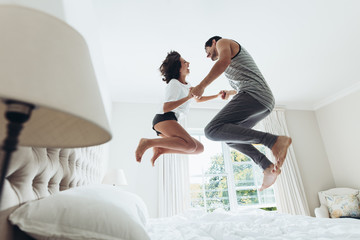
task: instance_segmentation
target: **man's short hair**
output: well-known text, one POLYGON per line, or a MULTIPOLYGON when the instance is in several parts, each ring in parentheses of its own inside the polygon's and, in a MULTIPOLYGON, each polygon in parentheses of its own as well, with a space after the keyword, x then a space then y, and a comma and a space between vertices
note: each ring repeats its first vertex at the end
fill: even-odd
POLYGON ((212 41, 215 40, 216 42, 221 39, 223 38, 219 36, 214 36, 210 38, 205 44, 205 49, 207 47, 211 47, 212 45, 212 41))

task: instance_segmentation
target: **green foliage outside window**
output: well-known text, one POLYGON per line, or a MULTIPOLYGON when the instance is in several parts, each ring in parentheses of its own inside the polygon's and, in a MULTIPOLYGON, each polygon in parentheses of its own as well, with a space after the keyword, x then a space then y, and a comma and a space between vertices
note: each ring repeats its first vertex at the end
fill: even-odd
MULTIPOLYGON (((191 184, 191 192, 192 206, 195 207, 206 207, 207 211, 211 212, 218 208, 222 208, 226 210, 230 210, 229 189, 227 176, 225 169, 224 159, 222 154, 217 154, 211 157, 211 162, 203 177, 203 184, 191 184)), ((275 202, 272 188, 259 193, 255 186, 257 186, 255 179, 253 166, 254 166, 251 159, 245 155, 235 150, 231 150, 230 155, 232 164, 236 197, 237 205, 242 206, 255 205, 260 203, 260 201, 275 202)), ((270 207, 268 208, 262 208, 268 210, 276 210, 276 207, 270 207)))

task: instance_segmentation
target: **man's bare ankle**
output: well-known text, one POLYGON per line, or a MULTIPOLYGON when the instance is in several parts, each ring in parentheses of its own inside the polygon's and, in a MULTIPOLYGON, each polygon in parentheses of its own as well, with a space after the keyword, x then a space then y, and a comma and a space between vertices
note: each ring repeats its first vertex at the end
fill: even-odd
POLYGON ((264 169, 264 173, 266 171, 270 172, 269 171, 271 172, 275 165, 273 163, 268 166, 268 167, 264 169))

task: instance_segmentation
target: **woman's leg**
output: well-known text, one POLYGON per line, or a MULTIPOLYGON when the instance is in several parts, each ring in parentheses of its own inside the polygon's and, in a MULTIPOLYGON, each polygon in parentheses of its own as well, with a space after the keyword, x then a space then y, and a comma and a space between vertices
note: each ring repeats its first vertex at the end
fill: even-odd
MULTIPOLYGON (((189 154, 189 153, 178 150, 171 149, 167 148, 157 147, 153 147, 153 157, 151 158, 151 162, 154 167, 154 165, 155 161, 163 154, 175 153, 176 154, 189 154)), ((194 152, 190 153, 191 154, 199 154, 203 152, 204 150, 203 144, 197 140, 193 138, 193 139, 196 143, 196 148, 194 152)), ((165 138, 168 136, 165 136, 162 134, 160 136, 165 138)))
MULTIPOLYGON (((141 161, 141 157, 148 148, 155 147, 167 149, 171 149, 173 153, 179 153, 188 154, 193 153, 204 148, 201 143, 197 141, 189 135, 186 131, 177 121, 173 120, 168 120, 157 123, 154 127, 156 130, 162 133, 162 138, 153 139, 149 139, 143 138, 140 141, 135 153, 136 155, 136 159, 139 163, 141 161)), ((169 153, 169 150, 166 152, 169 153)))

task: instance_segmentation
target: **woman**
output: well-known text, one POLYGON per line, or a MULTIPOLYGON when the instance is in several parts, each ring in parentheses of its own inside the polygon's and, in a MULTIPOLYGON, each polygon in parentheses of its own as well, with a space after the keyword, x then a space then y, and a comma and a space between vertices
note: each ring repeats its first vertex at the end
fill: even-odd
MULTIPOLYGON (((197 140, 190 136, 187 131, 177 122, 187 114, 190 106, 190 101, 193 97, 190 92, 191 88, 190 84, 186 82, 186 78, 189 73, 189 64, 177 51, 171 51, 163 62, 159 69, 163 77, 163 79, 167 84, 165 95, 165 101, 162 108, 153 120, 153 128, 161 138, 150 139, 142 138, 139 143, 135 153, 137 162, 141 162, 142 156, 146 150, 152 147, 153 149, 153 157, 150 159, 153 166, 157 158, 162 154, 168 153, 189 154, 198 154, 204 151, 204 146, 197 140)), ((210 96, 205 96, 195 101, 201 102, 217 98, 219 96, 225 97, 227 91, 221 91, 219 94, 210 96)))

